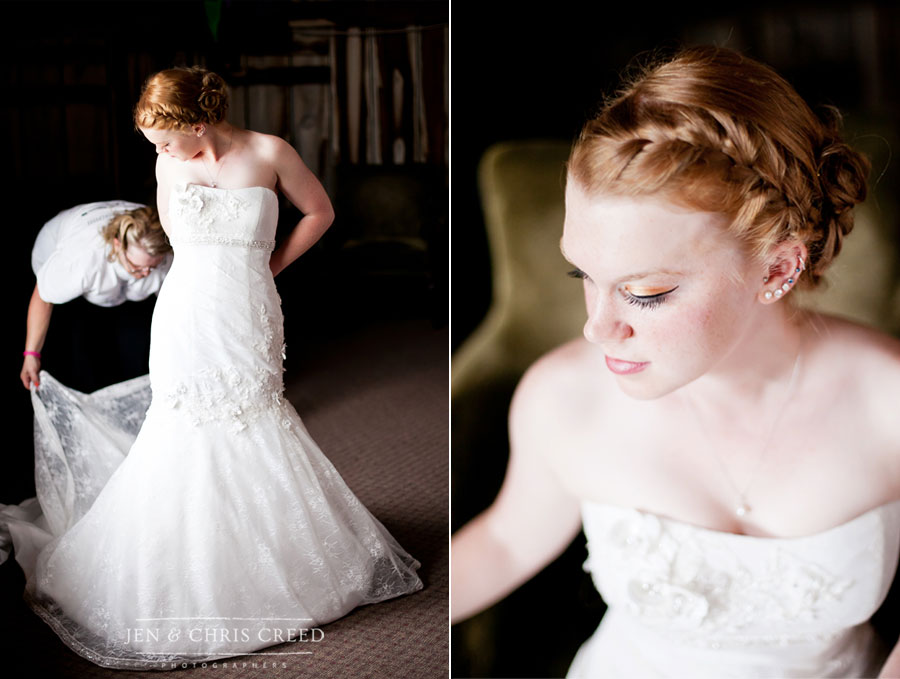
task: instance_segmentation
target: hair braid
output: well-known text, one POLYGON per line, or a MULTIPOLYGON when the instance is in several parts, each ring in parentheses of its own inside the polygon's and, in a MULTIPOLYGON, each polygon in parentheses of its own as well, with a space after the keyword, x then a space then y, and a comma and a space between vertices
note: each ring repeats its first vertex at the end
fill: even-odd
POLYGON ((222 78, 216 74, 200 67, 166 69, 150 77, 144 85, 141 96, 134 110, 135 125, 139 128, 164 129, 173 129, 186 132, 195 124, 216 124, 224 120, 228 106, 227 86, 222 78))
POLYGON ((852 207, 865 199, 869 161, 839 139, 840 117, 834 110, 829 121, 823 123, 788 84, 770 68, 730 50, 708 47, 684 50, 671 60, 644 70, 584 126, 569 159, 569 175, 589 192, 631 195, 659 195, 692 209, 725 213, 731 220, 730 230, 745 243, 753 254, 763 259, 774 246, 790 237, 804 241, 809 252, 809 282, 815 284, 840 250, 843 237, 853 228, 852 207))

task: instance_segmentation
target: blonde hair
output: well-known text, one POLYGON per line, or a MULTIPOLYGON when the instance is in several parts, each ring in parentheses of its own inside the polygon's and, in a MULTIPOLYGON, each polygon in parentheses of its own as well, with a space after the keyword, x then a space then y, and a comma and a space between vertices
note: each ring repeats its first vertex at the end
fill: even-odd
POLYGON ((151 256, 159 256, 167 254, 173 250, 162 228, 157 210, 151 207, 143 207, 122 213, 113 218, 102 230, 102 235, 105 242, 111 246, 107 259, 111 262, 115 260, 117 253, 114 242, 116 238, 120 241, 123 249, 127 249, 130 245, 139 245, 151 256))
POLYGON ((841 248, 842 240, 853 228, 852 207, 865 199, 870 162, 840 139, 841 116, 833 107, 824 121, 819 119, 789 83, 767 66, 726 48, 698 47, 684 49, 670 59, 644 68, 585 125, 570 154, 568 175, 590 193, 634 196, 655 194, 691 209, 723 213, 730 218, 729 230, 746 244, 752 255, 764 261, 775 245, 795 238, 807 246, 809 275, 800 279, 814 286, 841 248))
POLYGON ((134 109, 135 127, 189 132, 192 126, 201 123, 216 124, 224 120, 228 105, 227 85, 220 76, 201 67, 188 67, 163 70, 149 77, 143 87, 141 96, 134 109))

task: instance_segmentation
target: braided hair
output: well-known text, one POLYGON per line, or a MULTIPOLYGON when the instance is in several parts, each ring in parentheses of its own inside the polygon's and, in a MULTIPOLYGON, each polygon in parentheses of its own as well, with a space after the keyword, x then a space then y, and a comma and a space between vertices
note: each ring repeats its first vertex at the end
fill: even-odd
POLYGON ((220 76, 201 67, 194 66, 189 68, 177 68, 164 70, 148 78, 143 87, 141 96, 134 110, 135 127, 189 132, 194 124, 215 124, 224 121, 228 106, 228 96, 226 84, 220 76))
POLYGON ((658 195, 690 209, 723 213, 730 218, 730 230, 761 260, 780 242, 794 238, 807 245, 809 276, 800 280, 816 286, 853 226, 852 207, 865 199, 870 162, 840 139, 841 114, 831 107, 820 120, 789 83, 768 66, 725 48, 697 47, 681 50, 675 57, 643 68, 585 124, 568 160, 568 176, 590 193, 637 196, 658 195))

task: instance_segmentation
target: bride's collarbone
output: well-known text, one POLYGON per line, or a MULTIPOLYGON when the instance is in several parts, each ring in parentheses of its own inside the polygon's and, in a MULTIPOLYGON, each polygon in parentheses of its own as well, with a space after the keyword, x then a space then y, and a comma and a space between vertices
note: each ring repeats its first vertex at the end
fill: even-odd
POLYGON ((274 185, 271 177, 261 175, 245 174, 238 174, 231 176, 223 175, 216 178, 215 187, 209 178, 201 175, 183 175, 176 178, 171 181, 171 185, 202 186, 212 188, 220 188, 224 190, 233 189, 239 189, 260 186, 274 190, 274 185))
POLYGON ((205 164, 198 158, 187 161, 186 167, 180 168, 170 176, 170 184, 191 184, 205 186, 211 186, 214 182, 217 188, 245 188, 253 186, 260 186, 268 188, 273 188, 276 181, 274 170, 269 166, 256 162, 249 162, 241 158, 222 157, 215 165, 218 169, 210 175, 209 171, 213 166, 209 160, 205 164))
POLYGON ((762 455, 746 446, 729 457, 724 440, 718 457, 689 431, 624 428, 628 435, 571 438, 558 448, 564 452, 554 455, 556 471, 569 492, 579 500, 645 510, 719 531, 758 535, 795 536, 810 534, 841 524, 865 512, 900 499, 900 464, 893 468, 873 447, 853 449, 839 442, 790 435, 774 442, 762 455), (744 518, 735 515, 742 495, 752 509, 744 518), (723 465, 732 478, 726 479, 723 465))

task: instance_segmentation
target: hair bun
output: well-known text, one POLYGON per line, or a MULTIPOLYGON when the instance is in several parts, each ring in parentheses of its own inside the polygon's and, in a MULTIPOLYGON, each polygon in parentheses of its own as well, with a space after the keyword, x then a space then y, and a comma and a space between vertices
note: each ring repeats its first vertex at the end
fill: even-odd
POLYGON ((822 196, 819 238, 809 244, 812 278, 817 280, 840 252, 844 237, 852 231, 854 224, 852 208, 865 200, 867 193, 867 179, 870 169, 870 162, 866 157, 835 137, 826 141, 819 155, 819 178, 822 196))
POLYGON ((224 80, 214 72, 202 71, 202 87, 197 100, 199 108, 205 113, 211 124, 215 124, 224 119, 227 108, 228 99, 224 80))
POLYGON ((834 214, 838 215, 864 201, 867 194, 867 186, 866 181, 871 167, 867 158, 840 141, 831 141, 822 150, 820 155, 819 174, 823 192, 823 198, 831 204, 834 214))
POLYGON ((202 88, 205 90, 210 89, 208 90, 224 91, 226 86, 224 80, 216 73, 208 71, 203 71, 202 84, 202 88))

